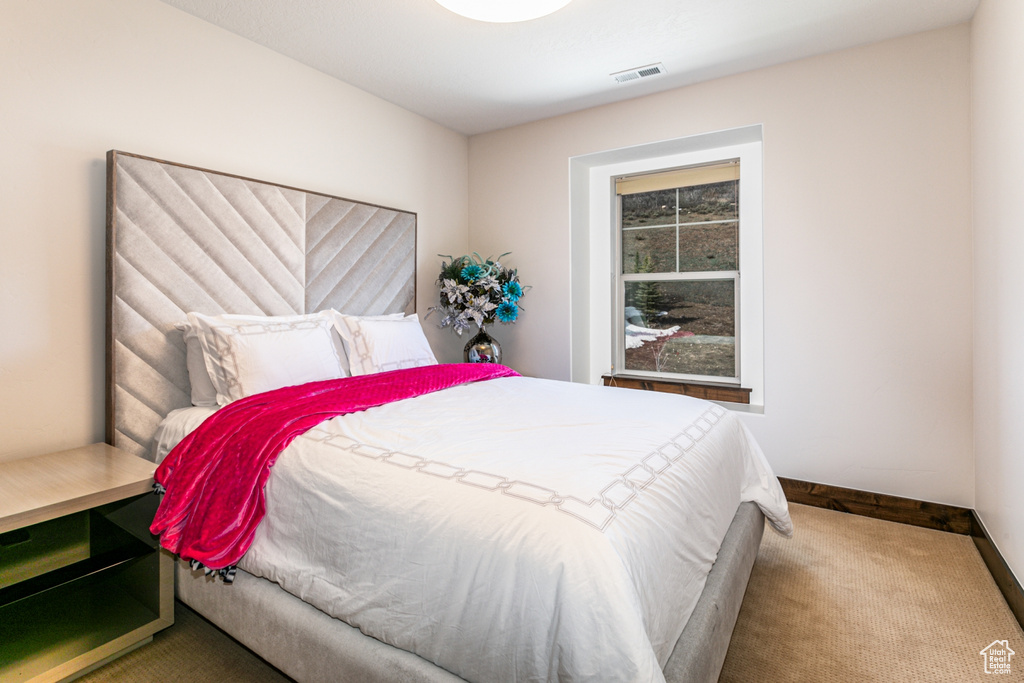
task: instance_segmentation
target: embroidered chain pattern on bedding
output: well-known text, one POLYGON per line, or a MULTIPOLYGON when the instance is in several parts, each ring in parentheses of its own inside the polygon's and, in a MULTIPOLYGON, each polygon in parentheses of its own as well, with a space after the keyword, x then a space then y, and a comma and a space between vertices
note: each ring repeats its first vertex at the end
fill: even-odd
POLYGON ((724 408, 713 404, 689 426, 614 479, 594 498, 588 501, 571 496, 563 496, 551 489, 489 473, 465 469, 418 456, 359 443, 337 435, 332 435, 319 428, 307 432, 305 437, 371 459, 483 489, 508 495, 542 506, 551 505, 601 531, 605 530, 619 511, 624 508, 708 434, 727 412, 724 408), (340 445, 341 440, 350 445, 340 445))

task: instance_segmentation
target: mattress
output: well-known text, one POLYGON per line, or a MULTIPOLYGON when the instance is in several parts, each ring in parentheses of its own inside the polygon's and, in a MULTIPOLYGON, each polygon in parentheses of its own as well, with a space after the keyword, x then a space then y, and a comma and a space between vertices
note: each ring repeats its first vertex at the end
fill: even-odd
MULTIPOLYGON (((699 596, 740 501, 755 501, 778 532, 791 532, 784 496, 758 447, 737 417, 720 406, 685 397, 515 377, 464 385, 330 420, 293 442, 274 466, 267 487, 267 514, 240 566, 378 639, 414 653, 470 681, 663 681, 662 669, 699 596)), ((169 415, 158 435, 158 448, 167 448, 210 414, 209 409, 188 409, 169 415)))

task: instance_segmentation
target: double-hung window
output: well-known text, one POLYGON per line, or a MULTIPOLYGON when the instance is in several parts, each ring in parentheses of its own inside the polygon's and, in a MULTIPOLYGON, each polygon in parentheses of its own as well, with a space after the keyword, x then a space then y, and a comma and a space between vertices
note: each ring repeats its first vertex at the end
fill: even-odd
POLYGON ((763 192, 762 125, 752 125, 582 155, 570 158, 571 286, 571 356, 573 381, 637 386, 626 379, 653 380, 649 388, 666 388, 673 383, 722 385, 707 394, 749 398, 749 412, 764 411, 764 293, 762 211, 763 192))
POLYGON ((615 201, 617 224, 617 273, 615 310, 616 344, 616 366, 621 373, 703 382, 741 384, 741 283, 741 198, 742 166, 739 157, 692 166, 615 177, 615 201))

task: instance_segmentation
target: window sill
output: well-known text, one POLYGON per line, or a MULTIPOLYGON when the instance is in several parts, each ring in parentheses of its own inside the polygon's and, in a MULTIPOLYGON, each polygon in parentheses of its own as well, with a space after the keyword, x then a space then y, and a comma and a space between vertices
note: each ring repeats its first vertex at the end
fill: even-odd
POLYGON ((713 401, 719 401, 744 404, 750 404, 751 389, 725 385, 694 383, 668 379, 658 379, 617 374, 616 375, 604 374, 602 378, 605 386, 614 386, 624 388, 680 394, 713 401))

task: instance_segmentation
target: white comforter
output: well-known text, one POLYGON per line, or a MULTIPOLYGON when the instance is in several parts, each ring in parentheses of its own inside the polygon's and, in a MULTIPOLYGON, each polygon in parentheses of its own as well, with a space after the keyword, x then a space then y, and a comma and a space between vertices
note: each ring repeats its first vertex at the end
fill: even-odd
POLYGON ((756 443, 736 416, 719 406, 687 397, 516 377, 469 384, 334 419, 298 438, 279 458, 268 483, 266 516, 241 566, 380 640, 413 652, 470 681, 664 681, 662 669, 694 606, 740 501, 756 501, 777 531, 791 533, 785 498, 756 443))

